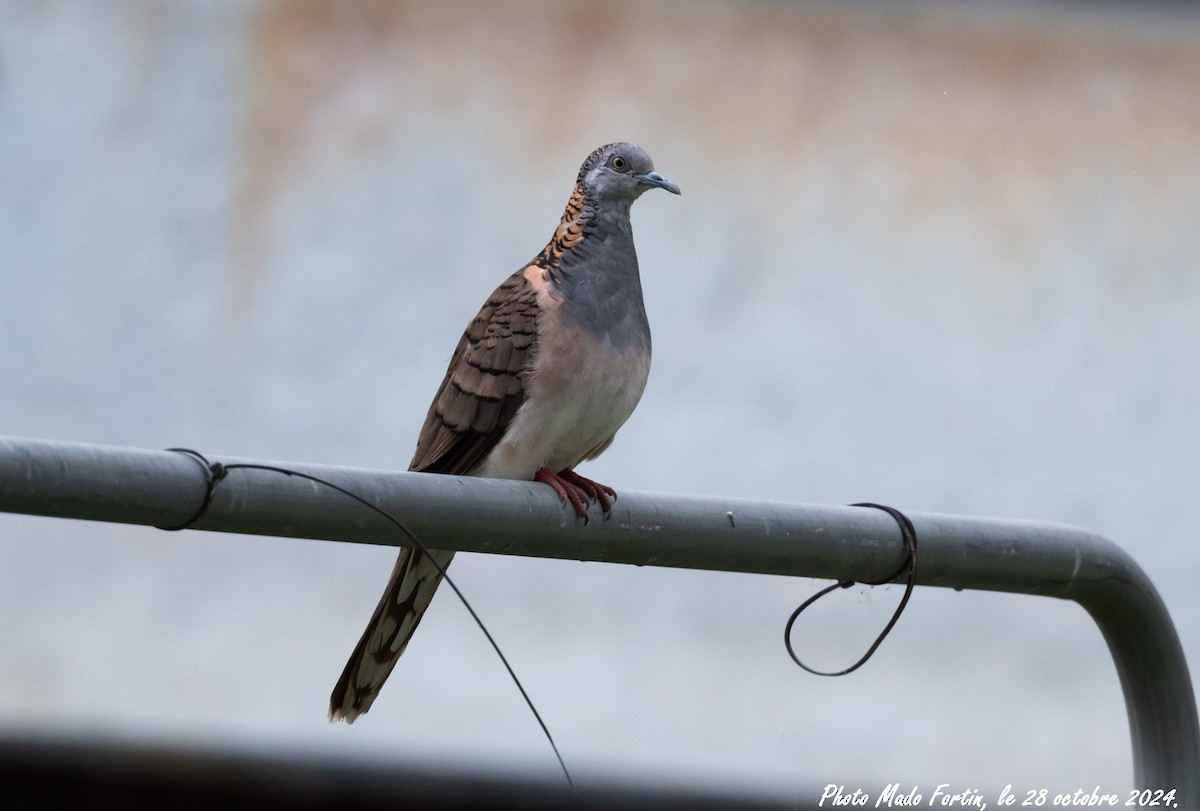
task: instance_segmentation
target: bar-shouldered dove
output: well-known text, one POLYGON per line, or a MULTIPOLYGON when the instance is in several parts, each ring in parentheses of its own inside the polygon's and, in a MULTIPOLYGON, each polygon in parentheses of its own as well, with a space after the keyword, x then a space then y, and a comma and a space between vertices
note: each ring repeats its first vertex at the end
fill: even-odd
MULTIPOLYGON (((585 521, 588 503, 596 500, 607 517, 616 491, 573 472, 573 467, 604 452, 638 403, 649 373, 651 344, 630 220, 631 204, 645 191, 656 187, 679 195, 679 188, 657 172, 647 152, 630 143, 614 143, 596 149, 583 163, 559 225, 546 248, 493 292, 460 340, 422 428, 410 470, 545 482, 585 521)), ((370 707, 416 629, 443 575, 428 557, 433 555, 444 570, 455 553, 402 548, 387 588, 331 695, 329 719, 352 722, 370 707)))

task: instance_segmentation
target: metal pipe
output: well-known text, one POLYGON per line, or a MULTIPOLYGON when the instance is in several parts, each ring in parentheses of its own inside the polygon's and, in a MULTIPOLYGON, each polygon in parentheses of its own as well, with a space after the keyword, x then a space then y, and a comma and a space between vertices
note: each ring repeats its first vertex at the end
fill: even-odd
MULTIPOLYGON (((316 475, 354 492, 399 519, 431 548, 620 563, 872 581, 897 571, 905 554, 898 529, 890 517, 875 510, 622 491, 610 518, 581 523, 544 487, 532 483, 356 469, 298 463, 260 462, 316 475)), ((1117 545, 1083 530, 1057 524, 909 513, 920 537, 919 585, 1031 594, 1073 600, 1090 613, 1110 648, 1124 692, 1132 736, 1135 783, 1139 788, 1176 789, 1178 807, 1200 811, 1200 726, 1186 660, 1166 608, 1143 570, 1117 545)), ((196 459, 174 452, 0 437, 0 511, 169 527, 185 523, 200 511, 207 493, 205 470, 196 459)), ((388 521, 338 492, 299 477, 235 466, 252 460, 221 457, 211 459, 232 467, 214 488, 210 504, 191 526, 195 529, 392 545, 409 543, 388 521)))

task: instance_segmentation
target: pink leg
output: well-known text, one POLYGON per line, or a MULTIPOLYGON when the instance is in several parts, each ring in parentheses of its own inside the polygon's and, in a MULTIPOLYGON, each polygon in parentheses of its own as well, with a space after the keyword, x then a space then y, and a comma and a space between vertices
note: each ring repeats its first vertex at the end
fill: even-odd
POLYGON ((570 502, 577 516, 587 522, 587 503, 592 500, 598 501, 606 517, 611 513, 612 501, 617 496, 614 489, 581 476, 569 469, 556 473, 545 467, 540 467, 535 473, 534 480, 546 484, 552 488, 563 502, 570 502))
POLYGON ((616 491, 611 487, 582 476, 570 469, 566 469, 559 474, 562 479, 574 485, 588 494, 589 499, 598 501, 605 516, 610 515, 613 502, 616 498, 616 491))

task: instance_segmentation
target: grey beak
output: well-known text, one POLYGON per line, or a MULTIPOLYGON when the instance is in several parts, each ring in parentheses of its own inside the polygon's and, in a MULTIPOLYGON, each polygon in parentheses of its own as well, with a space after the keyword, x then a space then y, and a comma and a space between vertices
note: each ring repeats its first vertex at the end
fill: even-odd
POLYGON ((640 184, 661 188, 677 195, 681 194, 680 188, 674 183, 670 181, 657 172, 653 171, 645 174, 638 175, 637 178, 640 184))

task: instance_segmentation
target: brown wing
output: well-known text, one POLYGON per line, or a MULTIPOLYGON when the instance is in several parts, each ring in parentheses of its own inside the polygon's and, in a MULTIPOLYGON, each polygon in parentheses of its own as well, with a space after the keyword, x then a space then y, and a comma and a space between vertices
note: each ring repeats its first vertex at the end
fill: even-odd
POLYGON ((497 443, 524 400, 524 381, 532 359, 537 327, 537 292, 521 270, 505 281, 489 298, 460 340, 422 428, 410 470, 457 474, 464 474, 497 443))

